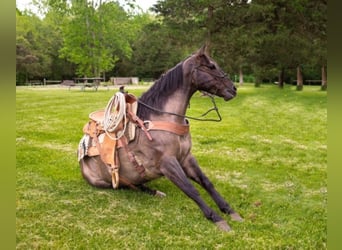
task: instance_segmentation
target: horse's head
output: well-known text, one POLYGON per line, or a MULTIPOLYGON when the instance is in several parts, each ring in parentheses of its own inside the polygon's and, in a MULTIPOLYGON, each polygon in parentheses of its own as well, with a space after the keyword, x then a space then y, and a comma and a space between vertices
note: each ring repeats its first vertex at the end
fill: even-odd
POLYGON ((199 51, 187 59, 184 63, 184 70, 188 73, 191 78, 191 83, 193 88, 197 90, 204 91, 217 96, 223 97, 226 102, 236 96, 236 88, 234 84, 228 77, 224 72, 212 58, 208 55, 206 46, 203 46, 199 51))

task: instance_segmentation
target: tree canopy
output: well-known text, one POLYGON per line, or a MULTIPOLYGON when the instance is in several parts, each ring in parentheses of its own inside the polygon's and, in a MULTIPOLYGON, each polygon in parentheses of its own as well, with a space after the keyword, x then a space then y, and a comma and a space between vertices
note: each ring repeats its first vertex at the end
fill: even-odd
POLYGON ((115 1, 75 0, 71 1, 61 0, 35 0, 36 5, 42 10, 44 16, 40 17, 28 11, 17 11, 17 47, 17 83, 30 79, 47 78, 63 79, 78 76, 124 76, 135 75, 141 77, 155 78, 194 51, 204 43, 210 44, 212 56, 232 75, 243 77, 243 73, 253 75, 257 82, 279 80, 280 84, 295 78, 296 68, 301 67, 306 77, 321 77, 314 69, 326 68, 327 52, 327 0, 186 0, 160 0, 147 12, 143 12, 135 7, 133 0, 127 0, 125 8, 115 1))

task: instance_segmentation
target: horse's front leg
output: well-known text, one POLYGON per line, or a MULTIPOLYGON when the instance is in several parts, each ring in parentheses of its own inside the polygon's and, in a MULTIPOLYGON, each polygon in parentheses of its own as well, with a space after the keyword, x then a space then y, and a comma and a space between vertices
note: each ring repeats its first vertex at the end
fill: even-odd
POLYGON ((165 197, 166 195, 166 194, 158 190, 155 190, 150 188, 143 184, 139 184, 141 185, 137 185, 137 188, 143 192, 149 194, 153 196, 161 197, 165 197))
POLYGON ((243 220, 239 214, 233 210, 230 206, 217 191, 212 183, 202 171, 199 166, 195 158, 190 154, 189 155, 185 160, 182 165, 185 172, 188 177, 193 180, 199 184, 207 191, 218 206, 222 212, 229 214, 231 216, 232 220, 238 221, 242 221, 243 220))
POLYGON ((215 212, 209 207, 207 205, 200 196, 199 192, 196 189, 191 183, 187 177, 181 166, 177 160, 173 157, 164 157, 160 169, 164 176, 173 182, 177 186, 189 197, 196 202, 204 214, 206 218, 214 222, 221 230, 226 231, 230 231, 229 225, 215 212))

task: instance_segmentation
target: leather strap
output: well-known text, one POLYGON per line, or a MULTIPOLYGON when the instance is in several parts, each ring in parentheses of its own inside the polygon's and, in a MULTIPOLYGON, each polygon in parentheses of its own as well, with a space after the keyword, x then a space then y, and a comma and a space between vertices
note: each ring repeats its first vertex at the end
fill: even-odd
POLYGON ((124 185, 129 187, 134 190, 138 190, 138 188, 129 181, 129 180, 122 176, 120 176, 120 183, 124 185))
POLYGON ((124 136, 120 138, 117 143, 117 149, 122 148, 125 150, 126 155, 131 163, 132 163, 138 173, 143 177, 145 176, 145 170, 144 166, 140 164, 137 160, 135 156, 127 146, 128 144, 126 136, 124 136))
POLYGON ((144 132, 149 140, 152 141, 152 137, 151 136, 148 132, 147 128, 145 126, 144 122, 137 116, 129 110, 128 110, 127 114, 128 114, 129 119, 139 126, 144 132))
POLYGON ((147 129, 147 131, 154 130, 158 130, 167 131, 178 135, 181 136, 185 135, 189 133, 189 124, 182 124, 164 121, 144 121, 144 124, 147 129))

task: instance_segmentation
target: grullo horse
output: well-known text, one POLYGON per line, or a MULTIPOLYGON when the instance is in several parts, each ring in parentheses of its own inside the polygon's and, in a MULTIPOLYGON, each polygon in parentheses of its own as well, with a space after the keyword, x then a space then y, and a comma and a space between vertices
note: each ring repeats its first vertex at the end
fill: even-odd
MULTIPOLYGON (((202 211, 205 217, 213 222, 223 231, 232 230, 225 220, 206 204, 190 180, 195 181, 207 191, 222 212, 230 215, 231 219, 237 221, 243 221, 240 216, 216 190, 212 183, 202 171, 191 151, 192 146, 188 120, 186 118, 186 110, 193 95, 196 91, 203 91, 222 98, 227 102, 236 96, 236 89, 233 83, 208 54, 207 47, 203 46, 198 51, 181 62, 161 76, 138 100, 138 106, 136 114, 144 123, 151 138, 150 139, 142 128, 137 127, 134 139, 128 143, 126 147, 119 148, 117 153, 120 164, 119 171, 120 180, 119 187, 128 186, 155 194, 164 194, 158 191, 150 189, 143 184, 154 179, 164 176, 172 182, 197 204, 202 211), (143 169, 143 175, 127 156, 127 149, 143 169)), ((102 161, 100 156, 89 156, 85 155, 79 161, 83 177, 93 186, 101 188, 108 188, 112 186, 112 176, 106 164, 102 161)))

